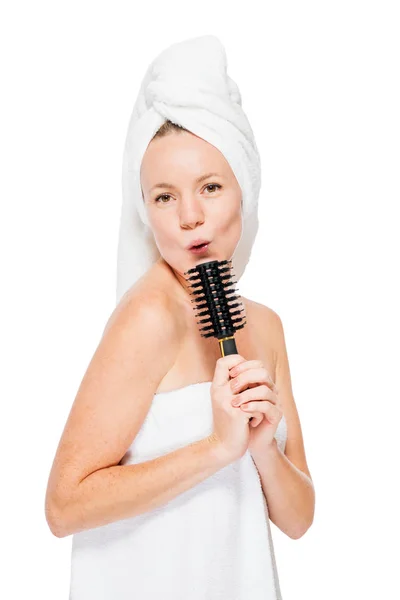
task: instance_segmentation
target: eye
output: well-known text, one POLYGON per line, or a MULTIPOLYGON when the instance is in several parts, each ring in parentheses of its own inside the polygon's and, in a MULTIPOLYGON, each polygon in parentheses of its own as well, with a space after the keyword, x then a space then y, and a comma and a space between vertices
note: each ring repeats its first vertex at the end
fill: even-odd
POLYGON ((221 189, 222 186, 218 184, 208 184, 206 187, 206 189, 210 187, 214 187, 215 189, 215 187, 219 189, 221 189))
MULTIPOLYGON (((167 194, 163 194, 159 196, 155 198, 155 200, 156 204, 159 200, 159 199, 167 197, 169 197, 171 196, 167 194)), ((166 202, 162 202, 160 203, 164 203, 166 202)))

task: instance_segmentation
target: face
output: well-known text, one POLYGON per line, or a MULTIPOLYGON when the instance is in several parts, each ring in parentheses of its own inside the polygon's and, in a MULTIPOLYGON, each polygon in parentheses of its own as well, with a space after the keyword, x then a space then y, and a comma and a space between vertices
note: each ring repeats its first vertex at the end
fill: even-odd
POLYGON ((187 132, 180 132, 153 139, 147 148, 142 160, 140 176, 143 196, 149 222, 156 244, 163 259, 169 264, 184 287, 185 281, 184 272, 198 264, 213 260, 225 260, 231 258, 240 239, 242 224, 241 209, 242 191, 228 162, 218 149, 198 136, 187 132), (198 256, 188 250, 188 246, 199 238, 210 241, 207 252, 198 256), (197 179, 210 173, 214 173, 198 182, 197 179))

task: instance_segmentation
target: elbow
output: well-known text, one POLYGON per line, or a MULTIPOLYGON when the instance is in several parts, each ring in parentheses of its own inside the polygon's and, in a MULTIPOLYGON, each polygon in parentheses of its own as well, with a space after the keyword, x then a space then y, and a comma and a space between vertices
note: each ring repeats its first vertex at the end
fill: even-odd
POLYGON ((55 537, 60 538, 66 537, 62 530, 56 526, 49 524, 49 528, 51 532, 55 537))
POLYGON ((60 520, 53 517, 50 517, 46 515, 46 520, 49 528, 51 532, 54 536, 58 538, 62 538, 66 536, 66 535, 63 529, 62 524, 60 520))
POLYGON ((299 527, 291 533, 290 538, 295 540, 299 539, 304 536, 313 523, 314 517, 314 513, 313 513, 310 518, 299 527))
POLYGON ((290 536, 291 539, 295 540, 299 539, 305 535, 305 534, 311 526, 312 524, 312 520, 311 522, 301 528, 300 528, 293 532, 290 536))
POLYGON ((66 535, 63 530, 59 521, 54 519, 46 518, 48 526, 51 532, 54 536, 58 538, 62 538, 66 535))
POLYGON ((46 502, 45 511, 45 515, 46 521, 51 532, 55 537, 60 538, 66 537, 68 534, 65 529, 65 525, 63 517, 61 513, 57 508, 53 506, 46 502))

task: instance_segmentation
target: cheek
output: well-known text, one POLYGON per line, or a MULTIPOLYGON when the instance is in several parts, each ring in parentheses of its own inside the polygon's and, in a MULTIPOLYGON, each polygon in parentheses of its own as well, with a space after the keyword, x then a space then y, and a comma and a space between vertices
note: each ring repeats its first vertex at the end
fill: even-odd
POLYGON ((167 215, 163 214, 164 215, 151 215, 149 218, 150 227, 157 245, 160 248, 166 248, 170 247, 172 249, 175 244, 176 244, 177 234, 175 233, 176 229, 176 223, 173 222, 173 219, 169 219, 167 215))
POLYGON ((240 209, 236 208, 233 211, 231 208, 227 211, 226 207, 221 209, 216 217, 216 221, 218 225, 218 229, 222 232, 231 232, 232 234, 236 234, 241 232, 242 222, 242 217, 240 209))
POLYGON ((215 215, 220 220, 222 225, 233 225, 237 219, 241 220, 242 210, 242 197, 241 193, 238 193, 236 189, 230 189, 225 191, 224 195, 215 202, 214 207, 216 208, 215 215))

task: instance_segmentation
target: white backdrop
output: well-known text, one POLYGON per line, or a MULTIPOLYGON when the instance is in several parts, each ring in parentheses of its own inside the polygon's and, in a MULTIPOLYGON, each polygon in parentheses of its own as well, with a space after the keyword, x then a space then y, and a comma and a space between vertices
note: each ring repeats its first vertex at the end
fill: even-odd
POLYGON ((116 257, 121 195, 122 151, 131 110, 148 63, 170 43, 210 32, 219 36, 227 51, 229 75, 240 85, 244 107, 255 132, 263 167, 260 201, 260 228, 250 263, 240 283, 241 294, 273 308, 281 317, 285 330, 295 398, 301 421, 307 458, 316 491, 315 523, 301 539, 292 540, 272 525, 283 600, 334 600, 400 598, 397 567, 399 527, 398 460, 399 387, 397 379, 399 360, 399 221, 400 153, 399 24, 396 2, 317 1, 261 3, 249 0, 243 5, 205 0, 199 5, 180 2, 53 2, 3 2, 0 17, 1 83, 1 203, 0 236, 3 286, 1 319, 2 475, 2 548, 6 551, 0 582, 1 598, 67 599, 72 537, 58 539, 51 534, 44 516, 44 498, 52 460, 75 395, 115 303, 116 257))

